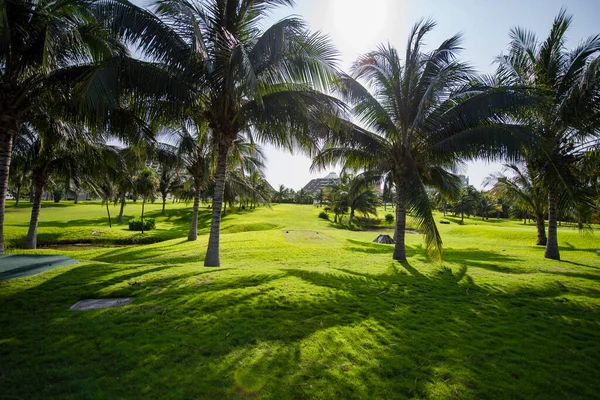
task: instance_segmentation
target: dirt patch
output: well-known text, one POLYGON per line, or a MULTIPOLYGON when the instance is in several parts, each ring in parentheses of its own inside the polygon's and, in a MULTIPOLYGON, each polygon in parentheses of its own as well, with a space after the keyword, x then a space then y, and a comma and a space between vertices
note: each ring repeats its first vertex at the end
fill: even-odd
POLYGON ((285 239, 287 242, 297 244, 305 244, 326 245, 338 243, 336 239, 317 231, 301 230, 286 230, 282 231, 285 239))

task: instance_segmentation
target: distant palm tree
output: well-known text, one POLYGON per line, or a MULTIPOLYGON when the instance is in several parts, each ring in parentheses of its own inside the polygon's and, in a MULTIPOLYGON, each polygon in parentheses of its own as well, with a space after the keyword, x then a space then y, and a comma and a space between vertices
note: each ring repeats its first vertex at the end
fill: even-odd
POLYGON ((441 256, 442 241, 435 223, 426 187, 433 187, 447 197, 456 196, 461 186, 461 179, 452 173, 462 159, 505 157, 517 157, 522 141, 528 137, 524 128, 503 123, 501 113, 529 100, 518 91, 487 86, 483 82, 475 80, 470 67, 456 60, 462 38, 458 35, 445 40, 438 48, 426 53, 422 49, 424 37, 436 26, 433 21, 419 21, 410 32, 404 61, 394 47, 384 46, 359 58, 352 68, 353 76, 343 76, 337 92, 353 105, 353 111, 361 126, 340 122, 335 128, 341 132, 314 160, 314 165, 322 167, 340 162, 349 168, 362 168, 394 183, 396 194, 396 242, 393 256, 394 260, 406 260, 405 239, 406 220, 408 210, 425 236, 426 248, 441 256), (364 81, 373 92, 362 86, 355 78, 364 81))
POLYGON ((466 187, 463 187, 459 195, 452 205, 452 211, 456 214, 461 214, 461 223, 464 223, 464 215, 470 216, 475 210, 476 205, 478 200, 478 193, 474 186, 470 185, 466 187))
POLYGON ((190 229, 188 233, 188 240, 193 241, 197 240, 197 229, 199 208, 202 192, 208 188, 211 178, 211 167, 213 163, 213 156, 211 150, 211 140, 210 136, 206 130, 206 125, 198 120, 191 119, 179 125, 173 130, 174 152, 178 159, 181 167, 191 178, 191 186, 194 201, 190 229))
POLYGON ((536 220, 537 234, 537 240, 536 244, 546 246, 547 240, 545 225, 545 217, 547 210, 547 198, 546 191, 543 187, 536 173, 525 166, 521 166, 514 164, 505 164, 505 170, 511 173, 510 177, 501 172, 492 174, 485 179, 484 186, 492 185, 491 191, 495 196, 504 198, 516 204, 519 209, 532 214, 536 220))
POLYGON ((111 218, 109 205, 113 202, 117 192, 112 180, 108 175, 105 175, 89 181, 88 187, 92 190, 95 195, 99 197, 102 201, 102 203, 106 208, 109 225, 109 228, 112 228, 112 222, 111 218))
POLYGON ((31 181, 31 166, 34 156, 35 158, 37 137, 35 133, 28 129, 22 126, 13 143, 12 153, 9 176, 9 183, 15 196, 16 201, 15 206, 19 206, 21 187, 31 181))
POLYGON ((277 202, 280 203, 281 203, 285 196, 286 192, 286 187, 282 184, 280 184, 277 193, 277 202))
POLYGON ((142 197, 141 229, 141 233, 144 234, 144 216, 145 204, 147 200, 153 198, 158 188, 159 184, 159 180, 155 171, 149 168, 145 168, 135 177, 133 181, 136 193, 142 197))
POLYGON ((489 219, 489 214, 496 210, 497 205, 497 201, 488 193, 480 193, 478 201, 476 205, 476 209, 483 221, 489 219))
POLYGON ((560 259, 557 234, 557 212, 560 207, 564 208, 581 202, 590 204, 590 199, 579 190, 583 184, 573 169, 577 161, 583 157, 587 149, 598 144, 600 137, 600 58, 594 58, 600 50, 600 34, 585 39, 571 51, 566 51, 566 34, 572 22, 572 18, 562 9, 555 19, 549 35, 543 42, 539 42, 533 32, 517 27, 510 30, 511 42, 507 53, 497 57, 498 68, 497 75, 502 84, 513 85, 529 85, 539 88, 546 96, 522 116, 522 123, 531 126, 543 142, 543 146, 531 147, 525 156, 529 170, 535 170, 546 190, 548 199, 548 236, 544 258, 560 259))
MULTIPOLYGON (((31 137, 35 137, 33 156, 31 160, 32 182, 34 198, 29 228, 23 247, 34 250, 37 246, 37 231, 43 192, 50 180, 51 175, 62 176, 71 175, 72 170, 91 171, 102 159, 102 153, 106 148, 104 140, 92 134, 80 124, 73 124, 47 115, 43 118, 38 116, 35 120, 23 126, 31 137)), ((55 185, 55 190, 63 191, 63 186, 55 185)))
POLYGON ((348 224, 352 225, 356 210, 366 216, 370 214, 373 215, 377 215, 377 207, 380 203, 378 197, 371 188, 380 182, 380 176, 377 175, 361 174, 354 176, 347 173, 342 173, 340 177, 340 181, 345 183, 347 190, 347 200, 350 212, 348 224))

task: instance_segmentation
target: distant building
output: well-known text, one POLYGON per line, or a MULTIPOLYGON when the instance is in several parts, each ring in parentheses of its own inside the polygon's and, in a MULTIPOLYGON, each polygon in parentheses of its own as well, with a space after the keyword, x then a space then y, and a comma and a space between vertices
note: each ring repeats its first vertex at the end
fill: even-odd
POLYGON ((309 183, 304 186, 302 189, 312 194, 316 194, 330 184, 339 182, 339 177, 334 171, 323 178, 312 179, 309 183))

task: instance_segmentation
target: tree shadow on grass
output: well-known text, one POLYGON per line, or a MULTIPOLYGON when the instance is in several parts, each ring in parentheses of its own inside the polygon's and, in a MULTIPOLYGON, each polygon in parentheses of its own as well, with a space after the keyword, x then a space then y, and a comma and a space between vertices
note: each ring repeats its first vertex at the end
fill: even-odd
POLYGON ((347 243, 351 244, 353 246, 346 246, 345 248, 350 251, 363 253, 374 254, 382 254, 393 253, 394 245, 381 244, 365 242, 351 239, 346 239, 347 243))
MULTIPOLYGON (((69 396, 115 398, 292 398, 452 398, 458 393, 464 398, 560 398, 577 393, 582 398, 592 398, 597 394, 600 368, 595 361, 599 355, 598 309, 564 299, 570 289, 554 283, 498 290, 489 285, 480 285, 468 276, 470 265, 463 264, 455 268, 440 267, 430 274, 409 262, 390 262, 386 271, 378 274, 349 268, 281 269, 259 272, 248 269, 196 269, 192 267, 172 267, 120 268, 97 263, 70 269, 23 291, 13 290, 0 295, 2 306, 0 340, 4 340, 1 355, 5 361, 0 388, 7 395, 22 397, 31 392, 45 398, 69 396), (74 313, 66 308, 83 296, 135 296, 134 303, 125 308, 74 313), (128 279, 139 283, 127 286, 128 279)), ((586 295, 597 297, 600 290, 587 288, 586 295)))

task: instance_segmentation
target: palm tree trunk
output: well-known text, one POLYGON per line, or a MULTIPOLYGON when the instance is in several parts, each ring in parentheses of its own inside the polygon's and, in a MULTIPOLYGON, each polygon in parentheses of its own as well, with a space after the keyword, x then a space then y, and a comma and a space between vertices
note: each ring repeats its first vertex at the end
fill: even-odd
POLYGON ((545 226, 544 215, 539 213, 536 217, 537 239, 536 245, 541 245, 545 246, 547 243, 547 239, 546 235, 545 226))
MULTIPOLYGON (((4 238, 3 234, 5 209, 5 204, 8 186, 9 169, 12 149, 13 133, 10 127, 0 127, 0 255, 4 254, 4 238)), ((0 122, 1 123, 6 122, 0 117, 0 122)), ((15 124, 14 130, 16 134, 16 122, 15 124)))
POLYGON ((559 252, 557 236, 557 212, 555 195, 552 189, 548 193, 548 206, 549 211, 548 216, 548 237, 544 257, 549 259, 560 260, 560 256, 559 252))
POLYGON ((354 209, 351 209, 351 211, 348 223, 350 225, 352 225, 352 222, 354 217, 355 211, 354 209))
POLYGON ((110 214, 108 200, 106 203, 106 208, 108 216, 109 226, 109 228, 112 228, 111 216, 110 214))
POLYGON ((38 225, 42 199, 43 190, 45 185, 45 181, 41 180, 36 180, 33 185, 34 189, 34 199, 30 221, 29 229, 23 245, 24 249, 36 249, 37 245, 37 229, 38 225))
POLYGON ((141 232, 143 235, 144 231, 144 213, 145 201, 145 197, 143 197, 142 207, 141 220, 141 232))
POLYGON ((230 143, 220 143, 218 149, 218 155, 217 164, 214 177, 215 181, 215 185, 212 208, 212 216, 209 240, 204 265, 209 266, 216 267, 220 266, 220 233, 221 211, 223 203, 225 184, 227 155, 229 151, 230 143))
POLYGON ((404 195, 401 184, 397 181, 396 185, 397 193, 396 216, 395 242, 395 245, 393 255, 393 259, 399 261, 407 261, 405 243, 406 217, 406 207, 404 199, 404 195))
POLYGON ((162 214, 166 213, 165 212, 166 199, 166 195, 165 193, 162 197, 163 201, 162 208, 162 214))
POLYGON ((195 183, 194 203, 193 208, 192 219, 188 236, 188 241, 193 241, 197 240, 197 233, 198 215, 200 200, 201 188, 201 184, 195 183))
POLYGON ((20 197, 21 185, 18 185, 17 188, 17 190, 15 194, 16 195, 16 199, 15 206, 18 207, 19 207, 20 197))
POLYGON ((125 195, 123 195, 120 200, 120 210, 117 220, 118 223, 122 223, 124 210, 125 204, 126 204, 125 195))

